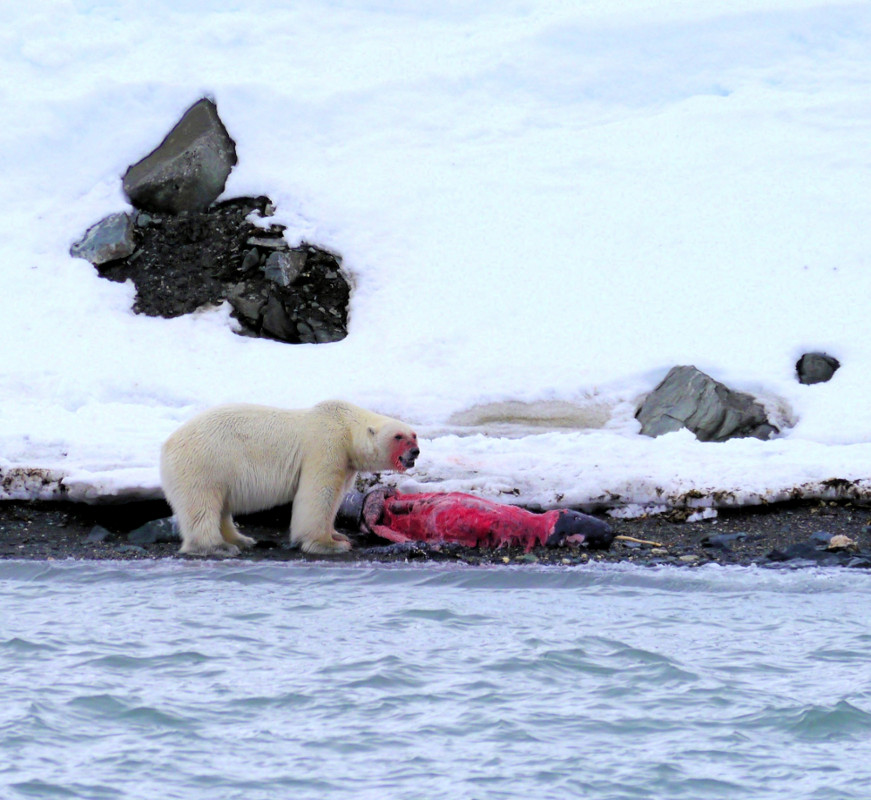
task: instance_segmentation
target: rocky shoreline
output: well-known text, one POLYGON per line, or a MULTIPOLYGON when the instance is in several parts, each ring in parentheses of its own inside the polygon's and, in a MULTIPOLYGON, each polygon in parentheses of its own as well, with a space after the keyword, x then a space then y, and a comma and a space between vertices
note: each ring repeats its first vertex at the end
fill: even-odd
MULTIPOLYGON (((238 558, 247 561, 300 561, 339 563, 454 562, 475 565, 581 565, 591 562, 627 562, 653 566, 667 564, 694 568, 705 564, 777 566, 839 566, 871 569, 871 507, 847 502, 805 502, 720 511, 716 518, 693 522, 681 521, 685 514, 659 515, 636 519, 608 519, 617 535, 645 541, 616 540, 608 551, 587 552, 583 547, 534 548, 529 554, 518 548, 483 550, 451 545, 390 544, 375 537, 347 531, 356 545, 350 553, 330 557, 306 555, 287 546, 289 509, 285 507, 238 519, 240 530, 258 539, 258 546, 238 558)), ((100 507, 66 502, 0 501, 0 558, 38 560, 95 560, 188 559, 178 554, 179 540, 167 524, 155 523, 168 515, 169 509, 161 500, 100 507)))

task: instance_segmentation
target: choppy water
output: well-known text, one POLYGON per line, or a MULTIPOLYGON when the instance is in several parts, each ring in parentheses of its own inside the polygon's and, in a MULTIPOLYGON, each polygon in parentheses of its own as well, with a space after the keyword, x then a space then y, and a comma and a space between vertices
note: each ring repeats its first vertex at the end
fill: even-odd
POLYGON ((821 798, 867 798, 871 781, 871 575, 845 570, 788 572, 747 569, 577 568, 573 570, 363 567, 174 562, 109 564, 9 562, 0 562, 0 798, 246 798, 601 798, 821 798))

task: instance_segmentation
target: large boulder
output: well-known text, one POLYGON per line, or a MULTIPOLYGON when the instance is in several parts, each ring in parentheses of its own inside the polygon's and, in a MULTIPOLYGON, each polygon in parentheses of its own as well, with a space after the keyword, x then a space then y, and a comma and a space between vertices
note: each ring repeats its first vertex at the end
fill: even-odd
POLYGON ((157 148, 142 160, 130 166, 123 178, 123 189, 134 208, 146 211, 175 214, 187 211, 201 212, 208 208, 223 191, 228 175, 237 161, 235 145, 219 117, 215 103, 204 98, 190 108, 157 148))
POLYGON ((769 422, 763 407, 749 394, 734 391, 692 366, 678 366, 671 369, 664 379, 645 399, 636 413, 636 418, 641 422, 643 434, 654 437, 686 427, 701 441, 721 441, 738 437, 751 437, 766 439, 779 430, 769 422))
POLYGON ((799 382, 803 384, 813 384, 825 382, 831 379, 835 372, 840 366, 838 359, 825 353, 811 352, 802 355, 796 363, 796 372, 799 382))

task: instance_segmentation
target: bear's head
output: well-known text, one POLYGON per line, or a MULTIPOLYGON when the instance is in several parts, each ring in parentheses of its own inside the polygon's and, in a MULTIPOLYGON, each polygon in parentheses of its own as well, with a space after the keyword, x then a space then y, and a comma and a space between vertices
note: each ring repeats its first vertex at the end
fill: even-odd
POLYGON ((410 426, 396 420, 386 418, 382 423, 368 426, 368 433, 373 444, 374 463, 368 467, 373 470, 391 470, 403 472, 414 466, 415 461, 420 453, 416 434, 410 426))

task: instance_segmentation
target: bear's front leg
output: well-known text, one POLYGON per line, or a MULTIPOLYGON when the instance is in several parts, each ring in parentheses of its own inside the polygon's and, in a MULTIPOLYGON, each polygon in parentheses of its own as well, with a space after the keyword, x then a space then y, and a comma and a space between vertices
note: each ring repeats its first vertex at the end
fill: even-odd
POLYGON ((337 554, 351 549, 351 543, 348 537, 335 531, 334 522, 343 489, 347 482, 346 471, 325 472, 303 469, 298 487, 294 497, 290 533, 291 546, 299 546, 303 552, 313 554, 337 554))

